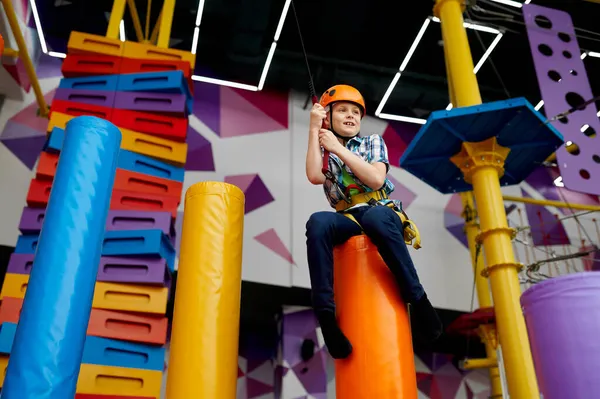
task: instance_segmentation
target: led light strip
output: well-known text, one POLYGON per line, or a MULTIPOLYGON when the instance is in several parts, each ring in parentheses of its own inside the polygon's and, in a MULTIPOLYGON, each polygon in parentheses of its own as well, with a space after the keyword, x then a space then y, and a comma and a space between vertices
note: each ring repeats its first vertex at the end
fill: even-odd
MULTIPOLYGON (((430 16, 426 18, 404 59, 398 71, 392 80, 386 91, 375 112, 375 115, 380 118, 385 119, 400 121, 418 124, 425 124, 426 120, 421 118, 417 118, 399 115, 384 113, 382 111, 390 96, 393 90, 397 84, 403 72, 406 68, 415 51, 423 37, 431 21, 440 22, 439 18, 430 16)), ((474 68, 475 75, 488 58, 503 36, 503 33, 497 29, 468 22, 463 23, 465 28, 493 34, 496 34, 496 37, 474 68)), ((452 104, 449 104, 446 109, 448 110, 452 108, 452 104)))
MULTIPOLYGON (((193 74, 192 79, 197 81, 253 91, 261 91, 264 86, 284 24, 290 6, 291 0, 286 0, 275 34, 264 65, 261 74, 259 82, 257 86, 230 81, 212 78, 193 74)), ((32 13, 35 20, 41 47, 43 53, 56 58, 66 58, 66 54, 52 51, 48 51, 47 45, 36 5, 35 0, 29 0, 32 9, 32 13)), ((191 53, 196 54, 199 37, 199 30, 205 3, 205 0, 199 0, 198 10, 195 25, 191 53)), ((122 20, 120 24, 120 41, 126 41, 125 35, 124 21, 122 20)))

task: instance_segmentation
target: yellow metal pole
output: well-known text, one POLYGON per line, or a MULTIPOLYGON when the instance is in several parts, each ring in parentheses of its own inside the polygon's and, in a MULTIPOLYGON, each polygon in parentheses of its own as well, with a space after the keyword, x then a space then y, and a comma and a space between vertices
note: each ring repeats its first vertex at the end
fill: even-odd
POLYGON ((42 117, 47 118, 49 114, 49 109, 47 105, 41 88, 31 59, 27 50, 25 40, 22 34, 11 0, 1 0, 10 26, 18 46, 18 54, 22 60, 27 74, 30 80, 39 108, 39 115, 42 117))
MULTIPOLYGON (((512 399, 530 399, 539 398, 539 392, 525 323, 519 302, 521 292, 518 277, 519 264, 515 262, 511 239, 512 230, 508 228, 499 181, 508 150, 503 148, 493 138, 480 143, 463 143, 463 149, 451 160, 464 172, 466 181, 471 182, 478 207, 481 231, 480 238, 483 243, 486 259, 488 265, 486 269, 490 282, 494 305, 498 332, 504 360, 509 394, 512 399)), ((481 104, 481 98, 476 77, 473 71, 474 67, 462 14, 462 5, 460 0, 437 0, 433 11, 440 18, 444 45, 449 58, 448 64, 452 73, 452 84, 456 100, 455 106, 460 107, 481 104)))
MULTIPOLYGON (((463 216, 465 219, 465 232, 470 252, 474 273, 476 289, 480 308, 489 308, 493 306, 488 281, 482 274, 484 267, 484 258, 483 253, 477 253, 478 249, 476 239, 480 232, 480 227, 478 223, 474 200, 472 192, 461 193, 464 212, 463 216)), ((502 397, 502 384, 500 378, 500 373, 498 368, 495 342, 491 340, 494 334, 482 334, 481 338, 485 346, 487 359, 493 363, 488 363, 491 392, 491 397, 502 397)), ((486 330, 496 329, 492 326, 485 326, 486 330)), ((471 363, 479 359, 468 359, 471 363)))
POLYGON ((559 208, 568 208, 577 210, 594 211, 600 211, 600 206, 589 205, 581 204, 573 204, 559 201, 547 200, 541 200, 530 198, 510 196, 503 196, 503 200, 511 202, 516 202, 525 203, 544 206, 551 206, 559 208))
POLYGON ((114 0, 113 5, 110 16, 106 37, 115 39, 119 39, 120 35, 120 23, 123 18, 125 10, 126 0, 114 0))
MULTIPOLYGON (((479 305, 482 309, 492 307, 491 295, 487 279, 480 274, 484 269, 484 255, 478 252, 478 247, 476 239, 481 230, 478 222, 476 208, 472 192, 463 192, 461 197, 463 208, 463 217, 465 220, 465 232, 471 257, 472 265, 474 271, 475 285, 477 292, 479 305)), ((493 334, 480 334, 481 339, 485 346, 488 363, 488 368, 491 390, 491 397, 496 398, 502 397, 502 384, 499 371, 496 353, 496 340, 491 341, 495 334, 495 326, 482 326, 486 332, 493 330, 493 334)), ((444 52, 446 64, 450 101, 455 108, 457 101, 453 84, 453 74, 448 61, 449 56, 447 47, 444 42, 444 52)), ((476 359, 470 359, 471 362, 476 359)))
POLYGON ((129 11, 131 15, 136 35, 137 41, 141 43, 144 42, 144 38, 141 26, 141 24, 135 3, 135 0, 127 0, 127 3, 129 11))
POLYGON ((164 0, 164 2, 161 15, 159 32, 158 36, 157 47, 165 48, 169 48, 170 37, 173 17, 175 4, 175 0, 164 0))

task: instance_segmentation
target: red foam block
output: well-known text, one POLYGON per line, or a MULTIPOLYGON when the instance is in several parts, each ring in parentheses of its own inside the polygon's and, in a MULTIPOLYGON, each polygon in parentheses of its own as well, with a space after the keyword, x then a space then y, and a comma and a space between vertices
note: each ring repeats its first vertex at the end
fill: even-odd
POLYGON ((83 116, 81 115, 95 116, 110 121, 112 117, 113 109, 107 107, 91 104, 79 102, 54 99, 51 104, 51 112, 57 112, 73 116, 83 116))
POLYGON ((63 76, 67 78, 89 76, 94 75, 101 75, 118 74, 120 70, 122 61, 121 57, 93 54, 76 54, 70 53, 63 62, 61 69, 63 76))
POLYGON ((184 117, 173 116, 162 114, 138 111, 134 111, 122 109, 113 109, 111 121, 118 127, 128 129, 136 132, 145 133, 165 138, 173 141, 184 142, 186 141, 188 125, 188 119, 184 117))

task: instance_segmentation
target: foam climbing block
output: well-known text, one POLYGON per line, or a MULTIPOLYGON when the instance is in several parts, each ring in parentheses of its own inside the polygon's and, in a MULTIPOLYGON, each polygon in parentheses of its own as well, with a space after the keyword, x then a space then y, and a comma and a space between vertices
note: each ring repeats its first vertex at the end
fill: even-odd
POLYGON ((192 74, 192 70, 189 62, 173 60, 149 59, 122 58, 121 61, 120 73, 122 74, 154 72, 163 71, 175 71, 179 70, 183 72, 185 78, 190 78, 192 74))
POLYGON ((23 299, 26 291, 29 280, 29 275, 23 274, 10 273, 6 273, 4 282, 2 288, 0 292, 0 300, 6 296, 19 298, 23 299))
POLYGON ((93 307, 100 309, 146 313, 165 315, 169 289, 163 286, 141 285, 101 282, 97 282, 94 294, 94 300, 93 307))
POLYGON ((123 169, 141 173, 161 178, 183 182, 185 172, 184 168, 169 164, 151 157, 122 149, 119 155, 117 167, 123 169))
POLYGON ((142 133, 145 133, 165 138, 170 140, 183 142, 186 140, 188 127, 188 118, 147 112, 114 109, 111 121, 116 125, 120 127, 142 133))
POLYGON ((120 40, 98 35, 89 34, 80 32, 72 31, 69 38, 67 46, 69 55, 76 54, 95 54, 119 57, 123 56, 123 52, 125 47, 124 43, 120 40))
POLYGON ((66 58, 63 61, 61 68, 62 75, 67 78, 95 75, 101 75, 118 74, 122 65, 122 58, 114 56, 94 54, 78 54, 68 54, 66 58))
POLYGON ((97 279, 97 281, 112 282, 118 283, 147 284, 161 285, 169 287, 171 279, 166 260, 161 258, 158 259, 150 257, 135 257, 125 256, 121 257, 111 256, 105 256, 101 258, 97 279))
MULTIPOLYGON (((168 297, 168 288, 160 286, 146 285, 142 286, 138 285, 116 283, 100 282, 96 282, 92 304, 93 308, 157 314, 165 314, 168 297)), ((0 294, 0 299, 5 297, 24 298, 28 287, 30 276, 23 274, 7 273, 5 277, 5 281, 0 294)))
POLYGON ((137 230, 158 229, 167 235, 174 235, 174 230, 173 221, 170 213, 168 212, 131 211, 115 210, 111 210, 108 215, 106 225, 106 230, 137 230))
POLYGON ((115 98, 117 93, 113 91, 103 90, 90 90, 58 88, 55 93, 54 98, 56 100, 60 100, 85 103, 104 107, 111 108, 114 106, 115 98))
POLYGON ((41 151, 36 170, 35 178, 39 180, 52 180, 54 177, 58 163, 59 157, 57 153, 53 153, 46 151, 41 151))
MULTIPOLYGON (((118 159, 118 168, 153 176, 155 177, 183 182, 185 171, 183 167, 169 164, 151 157, 130 151, 121 149, 118 159)), ((41 180, 52 179, 54 175, 58 157, 64 138, 64 130, 56 127, 53 127, 48 137, 38 165, 36 178, 41 180)))
MULTIPOLYGON (((150 370, 163 371, 164 367, 165 347, 160 347, 128 342, 99 337, 87 336, 83 352, 82 363, 109 366, 123 367, 150 370)), ((2 343, 0 339, 0 349, 2 343)), ((2 335, 0 330, 0 338, 1 338, 2 335)))
POLYGON ((36 208, 45 208, 47 204, 49 199, 52 186, 52 181, 44 180, 39 180, 35 178, 31 180, 28 192, 26 198, 26 202, 29 207, 36 208))
MULTIPOLYGON (((132 130, 121 128, 120 130, 122 135, 121 148, 127 150, 135 152, 155 158, 179 166, 184 166, 187 158, 187 143, 183 142, 177 142, 159 137, 142 133, 136 132, 132 130)), ((47 131, 52 133, 54 137, 47 142, 45 148, 59 152, 62 147, 62 141, 64 141, 64 130, 67 124, 74 117, 69 115, 56 112, 50 118, 47 131), (54 131, 55 127, 63 130, 54 131)))
POLYGON ((130 110, 165 113, 186 116, 191 111, 188 100, 185 95, 176 93, 144 92, 119 92, 119 95, 115 97, 113 105, 116 108, 130 110))
POLYGON ((416 398, 418 394, 415 376, 415 369, 410 322, 406 305, 403 301, 394 277, 379 254, 377 248, 365 234, 351 238, 345 243, 334 248, 334 289, 340 326, 353 345, 353 356, 335 361, 336 394, 339 399, 360 398, 416 398), (365 315, 369 315, 369 322, 365 324, 365 315))
POLYGON ((147 230, 120 230, 106 231, 104 237, 102 247, 102 256, 145 256, 165 259, 170 270, 174 272, 175 251, 167 235, 158 229, 151 229, 147 230))
POLYGON ((170 212, 173 218, 177 218, 177 210, 180 202, 179 198, 148 194, 122 190, 113 190, 113 193, 111 203, 111 209, 118 210, 129 210, 152 211, 166 211, 170 212))
POLYGON ((179 198, 181 197, 183 186, 182 182, 178 182, 173 180, 169 180, 122 169, 117 169, 117 172, 115 180, 115 189, 167 196, 171 196, 179 198))
POLYGON ((16 332, 17 323, 3 322, 0 326, 0 355, 10 355, 11 350, 16 332))
POLYGON ((100 75, 96 76, 88 76, 72 78, 64 78, 60 80, 58 88, 60 89, 83 90, 113 91, 117 91, 119 86, 120 75, 100 75))
MULTIPOLYGON (((59 100, 53 100, 51 104, 51 109, 50 118, 53 112, 56 112, 72 116, 80 116, 85 115, 94 116, 111 121, 113 110, 112 108, 78 102, 59 100)), ((114 121, 113 123, 118 126, 114 121)))
POLYGON ((123 137, 121 148, 127 150, 149 156, 174 165, 182 167, 186 164, 188 144, 184 142, 177 142, 155 136, 137 132, 126 129, 121 129, 123 137))
POLYGON ((20 221, 19 226, 19 230, 24 234, 37 234, 41 229, 43 222, 46 210, 43 208, 33 208, 25 207, 22 212, 20 221))
POLYGON ((191 96, 183 71, 158 71, 154 72, 123 74, 120 75, 116 86, 116 90, 121 91, 154 92, 163 92, 183 94, 190 98, 191 96))
POLYGON ((162 371, 138 369, 123 367, 107 366, 87 364, 83 363, 81 366, 77 387, 77 393, 113 395, 120 395, 125 393, 132 396, 143 396, 160 397, 160 393, 162 381, 162 371))
POLYGON ((128 58, 173 61, 183 61, 188 62, 192 71, 194 69, 196 56, 190 52, 181 50, 161 48, 150 44, 146 44, 129 41, 125 41, 123 48, 123 57, 128 58))
POLYGON ((37 247, 39 236, 38 234, 26 234, 24 235, 20 235, 17 239, 17 244, 16 242, 14 253, 29 254, 34 254, 37 247))
MULTIPOLYGON (((125 313, 127 312, 93 308, 88 327, 88 335, 156 345, 164 345, 166 341, 168 325, 168 319, 162 314, 153 315, 147 314, 125 313)), ((0 307, 0 317, 2 314, 2 307, 0 307)))
MULTIPOLYGON (((161 258, 143 257, 125 257, 103 256, 100 260, 96 281, 127 283, 163 285, 170 287, 171 278, 166 260, 161 258)), ((31 253, 13 253, 10 258, 6 273, 22 274, 29 275, 32 269, 35 254, 31 253)))
POLYGON ((8 266, 6 272, 16 274, 25 274, 29 275, 32 267, 34 259, 34 254, 13 253, 10 258, 8 266))
POLYGON ((8 365, 9 356, 4 355, 0 355, 0 388, 4 387, 3 386, 6 373, 8 365))
MULTIPOLYGON (((144 343, 155 345, 165 345, 168 326, 168 319, 163 315, 159 315, 139 314, 92 308, 87 331, 87 335, 144 343)), ((0 308, 0 323, 8 322, 13 323, 18 323, 23 302, 23 298, 4 296, 0 308)))

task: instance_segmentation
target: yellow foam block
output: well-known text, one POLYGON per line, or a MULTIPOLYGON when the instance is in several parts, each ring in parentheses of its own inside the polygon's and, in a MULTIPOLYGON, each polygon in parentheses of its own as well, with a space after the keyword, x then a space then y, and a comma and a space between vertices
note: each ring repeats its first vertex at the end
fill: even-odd
POLYGON ((93 301, 93 308, 149 313, 161 314, 165 314, 168 300, 168 287, 148 286, 116 283, 96 282, 93 301))
POLYGON ((187 143, 177 142, 163 138, 147 134, 137 132, 122 128, 120 128, 122 135, 121 148, 127 150, 158 159, 177 166, 185 166, 187 155, 187 143))
POLYGON ((0 389, 3 385, 4 379, 6 374, 7 368, 8 367, 9 355, 3 355, 0 355, 0 389))
POLYGON ((24 298, 26 289, 28 284, 29 275, 23 274, 10 273, 6 273, 4 281, 0 295, 0 299, 6 296, 7 297, 24 298))
MULTIPOLYGON (((95 308, 148 313, 165 314, 168 300, 168 288, 164 287, 114 283, 96 282, 92 306, 95 308)), ((4 297, 24 298, 28 283, 29 275, 11 273, 7 273, 4 282, 0 295, 0 299, 4 297)))
POLYGON ((67 45, 69 53, 91 53, 121 57, 123 55, 124 47, 124 43, 117 39, 108 38, 104 36, 102 36, 73 31, 70 35, 69 40, 67 45))
POLYGON ((177 61, 186 61, 190 63, 192 69, 194 69, 196 56, 190 52, 181 50, 161 48, 150 44, 146 44, 128 41, 124 43, 123 57, 139 59, 151 59, 177 61))
POLYGON ((86 394, 117 395, 121 395, 145 397, 160 397, 160 393, 162 381, 162 371, 129 368, 88 364, 81 364, 79 376, 77 384, 77 393, 86 394))
MULTIPOLYGON (((187 158, 187 143, 178 142, 155 136, 148 134, 136 132, 128 129, 119 128, 122 134, 121 148, 127 150, 158 159, 177 166, 184 166, 187 158)), ((62 129, 66 129, 66 124, 75 117, 67 114, 57 112, 53 112, 50 118, 47 131, 51 132, 54 127, 62 129)))

